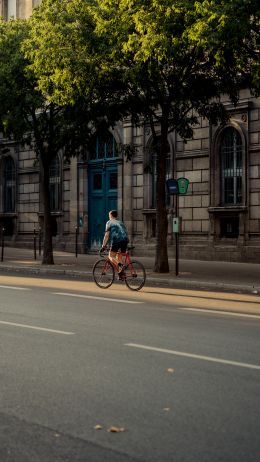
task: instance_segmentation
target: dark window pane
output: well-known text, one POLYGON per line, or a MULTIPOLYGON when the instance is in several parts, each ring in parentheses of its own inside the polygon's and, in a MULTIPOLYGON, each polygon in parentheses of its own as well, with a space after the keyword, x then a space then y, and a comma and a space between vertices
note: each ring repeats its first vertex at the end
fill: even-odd
POLYGON ((98 138, 98 159, 102 159, 106 157, 106 153, 105 155, 106 149, 106 145, 104 139, 102 139, 98 138))
POLYGON ((232 238, 237 238, 239 235, 239 217, 235 216, 236 217, 226 217, 222 218, 220 223, 221 233, 221 237, 232 238))
POLYGON ((115 156, 114 143, 114 139, 113 137, 109 137, 111 138, 107 139, 106 146, 106 156, 107 158, 111 158, 115 156))
POLYGON ((118 181, 117 172, 112 172, 111 174, 110 172, 109 183, 109 189, 117 189, 118 185, 118 181))
POLYGON ((234 180, 231 176, 231 178, 226 177, 224 183, 225 204, 233 204, 234 202, 234 180))
POLYGON ((239 177, 235 180, 237 181, 236 193, 237 191, 236 202, 238 204, 242 203, 242 179, 243 178, 239 177))
POLYGON ((102 174, 100 173, 96 173, 95 175, 94 173, 93 182, 93 189, 96 190, 101 190, 102 188, 102 174))

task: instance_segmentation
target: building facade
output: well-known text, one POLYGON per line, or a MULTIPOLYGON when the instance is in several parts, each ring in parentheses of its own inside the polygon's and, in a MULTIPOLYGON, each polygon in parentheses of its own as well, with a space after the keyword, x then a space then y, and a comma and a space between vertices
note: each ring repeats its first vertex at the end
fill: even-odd
MULTIPOLYGON (((254 98, 245 89, 236 108, 223 99, 230 116, 227 126, 210 126, 207 120, 201 119, 200 124, 194 131, 194 138, 185 143, 176 133, 169 135, 169 151, 167 155, 167 178, 186 178, 190 181, 186 195, 167 196, 169 256, 174 256, 175 247, 172 225, 178 204, 178 214, 181 218, 180 257, 185 258, 260 262, 260 99, 254 98)), ((138 253, 154 254, 155 248, 156 214, 155 207, 156 155, 149 126, 135 127, 126 119, 113 130, 104 135, 96 134, 85 159, 72 159, 68 164, 61 155, 56 158, 50 170, 50 189, 54 244, 57 248, 73 251, 75 244, 75 233, 78 232, 79 251, 88 253, 101 246, 107 214, 110 209, 117 208, 129 231, 131 241, 136 247, 138 253), (134 144, 137 149, 131 161, 121 156, 118 148, 120 144, 134 144)), ((42 228, 43 213, 39 188, 39 166, 34 152, 13 142, 0 138, 0 227, 5 230, 6 240, 13 245, 31 245, 34 232, 38 233, 42 228)), ((27 17, 38 2, 34 0, 0 1, 0 13, 7 18, 12 16, 27 17)))
POLYGON ((35 7, 39 4, 41 0, 0 0, 0 16, 1 16, 5 19, 9 19, 13 17, 16 18, 26 18, 30 16, 34 7, 35 7))

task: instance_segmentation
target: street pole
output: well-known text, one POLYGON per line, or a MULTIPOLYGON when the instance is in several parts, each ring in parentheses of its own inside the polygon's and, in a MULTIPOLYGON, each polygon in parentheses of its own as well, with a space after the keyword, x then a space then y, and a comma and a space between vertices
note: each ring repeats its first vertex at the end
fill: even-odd
POLYGON ((75 231, 76 235, 75 238, 76 236, 75 243, 75 255, 77 259, 78 255, 78 226, 75 226, 75 231))
POLYGON ((4 251, 4 233, 5 229, 3 226, 2 231, 2 247, 1 256, 1 260, 3 263, 4 251))
POLYGON ((33 240, 34 244, 34 259, 35 261, 37 257, 36 254, 36 230, 34 225, 34 236, 33 240))
MULTIPOLYGON (((175 275, 178 276, 179 274, 179 232, 175 232, 175 275)), ((178 218, 178 206, 179 196, 180 195, 176 194, 176 218, 178 218)))
POLYGON ((41 256, 41 227, 39 227, 38 236, 39 234, 39 256, 41 256))

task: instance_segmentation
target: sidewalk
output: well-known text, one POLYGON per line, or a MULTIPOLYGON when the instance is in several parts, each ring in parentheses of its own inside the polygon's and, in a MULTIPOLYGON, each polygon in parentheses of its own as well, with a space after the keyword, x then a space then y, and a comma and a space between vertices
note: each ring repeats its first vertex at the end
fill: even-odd
MULTIPOLYGON (((260 264, 219 262, 211 261, 180 260, 179 265, 179 276, 175 277, 175 259, 169 259, 170 273, 166 274, 153 273, 154 257, 145 257, 133 256, 144 264, 147 274, 147 285, 159 286, 175 288, 206 290, 221 290, 231 292, 239 292, 260 295, 260 264)), ((73 277, 74 278, 82 277, 88 279, 92 279, 92 267, 94 263, 100 256, 80 253, 76 259, 75 254, 58 251, 54 251, 54 265, 43 265, 37 251, 37 258, 35 261, 33 249, 25 249, 5 247, 4 252, 3 262, 0 261, 0 277, 2 272, 18 272, 26 275, 31 274, 73 277)))

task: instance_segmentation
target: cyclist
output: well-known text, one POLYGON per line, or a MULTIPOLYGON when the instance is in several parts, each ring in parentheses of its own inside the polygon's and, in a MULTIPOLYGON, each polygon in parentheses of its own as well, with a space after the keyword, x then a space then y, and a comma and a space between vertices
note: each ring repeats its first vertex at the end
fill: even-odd
POLYGON ((116 210, 111 210, 109 213, 109 220, 106 224, 105 232, 102 245, 101 252, 105 249, 108 241, 110 245, 109 254, 109 259, 115 264, 118 269, 119 277, 122 277, 122 271, 123 267, 122 262, 122 256, 121 252, 126 252, 128 241, 129 243, 128 234, 126 228, 123 222, 118 219, 118 214, 116 210))

